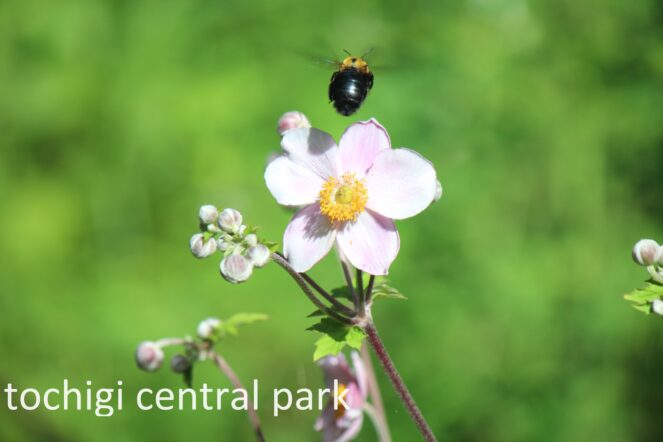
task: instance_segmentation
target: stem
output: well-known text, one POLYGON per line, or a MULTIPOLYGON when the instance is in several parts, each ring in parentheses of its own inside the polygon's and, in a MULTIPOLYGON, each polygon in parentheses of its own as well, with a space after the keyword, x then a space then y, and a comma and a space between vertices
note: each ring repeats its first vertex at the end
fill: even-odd
POLYGON ((365 305, 370 307, 372 295, 375 279, 375 275, 370 275, 369 281, 368 285, 366 289, 365 300, 365 305))
POLYGON ((302 276, 290 266, 289 262, 281 255, 277 253, 272 253, 271 258, 285 270, 298 284, 304 293, 315 306, 324 313, 329 316, 344 324, 351 325, 352 321, 346 317, 339 314, 329 308, 320 301, 311 290, 302 276))
POLYGON ((386 423, 375 407, 368 403, 364 403, 364 410, 368 415, 371 419, 376 430, 378 434, 378 438, 379 442, 391 442, 391 438, 386 423))
POLYGON ((387 351, 383 344, 373 323, 370 321, 364 326, 364 330, 367 334, 368 341, 372 347, 384 370, 398 394, 401 400, 424 438, 428 442, 436 442, 436 438, 418 407, 389 356, 387 351))
POLYGON ((354 303, 355 311, 359 311, 360 304, 358 296, 353 283, 348 264, 342 259, 340 261, 346 282, 349 289, 351 293, 352 297, 354 303))
POLYGON ((377 381, 374 368, 368 348, 366 345, 362 345, 360 352, 365 368, 368 389, 374 409, 381 419, 384 427, 384 432, 386 436, 385 440, 389 441, 391 439, 388 424, 380 391, 377 381))
POLYGON ((663 275, 658 271, 656 266, 655 265, 651 265, 647 267, 647 269, 653 280, 659 283, 663 284, 663 275))
MULTIPOLYGON (((220 370, 231 382, 235 388, 244 390, 246 391, 238 377, 223 357, 213 350, 209 350, 208 354, 220 370)), ((265 439, 261 429, 260 421, 251 401, 247 398, 247 413, 255 434, 256 438, 259 442, 265 442, 265 439)))
POLYGON ((363 273, 360 269, 356 269, 356 274, 357 288, 356 290, 358 294, 359 298, 359 310, 358 308, 359 316, 361 317, 365 316, 365 294, 363 286, 363 273))
POLYGON ((347 306, 343 304, 326 291, 318 284, 311 277, 305 273, 300 273, 301 277, 312 287, 321 295, 326 299, 336 308, 346 314, 350 316, 354 316, 355 312, 347 306))

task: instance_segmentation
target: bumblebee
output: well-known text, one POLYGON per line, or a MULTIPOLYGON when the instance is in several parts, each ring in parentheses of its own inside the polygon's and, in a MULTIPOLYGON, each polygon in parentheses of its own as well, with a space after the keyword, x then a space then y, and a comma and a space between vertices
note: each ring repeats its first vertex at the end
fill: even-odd
POLYGON ((353 114, 359 109, 373 85, 374 77, 364 57, 354 56, 348 53, 348 57, 344 58, 338 65, 338 69, 331 77, 328 94, 330 100, 335 108, 341 115, 348 116, 353 114))

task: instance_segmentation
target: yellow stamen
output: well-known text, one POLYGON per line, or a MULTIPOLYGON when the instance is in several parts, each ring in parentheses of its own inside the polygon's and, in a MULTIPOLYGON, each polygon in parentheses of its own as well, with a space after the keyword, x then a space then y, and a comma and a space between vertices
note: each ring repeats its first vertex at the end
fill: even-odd
MULTIPOLYGON (((346 410, 346 409, 342 401, 336 399, 335 412, 335 419, 340 419, 345 414, 346 410)), ((344 384, 340 383, 338 386, 338 397, 343 397, 343 393, 347 390, 347 386, 344 384)))
POLYGON ((354 173, 346 173, 339 179, 335 178, 331 178, 324 184, 320 194, 320 205, 321 211, 330 221, 344 221, 355 220, 359 213, 363 212, 368 198, 364 179, 360 180, 356 178, 354 173))

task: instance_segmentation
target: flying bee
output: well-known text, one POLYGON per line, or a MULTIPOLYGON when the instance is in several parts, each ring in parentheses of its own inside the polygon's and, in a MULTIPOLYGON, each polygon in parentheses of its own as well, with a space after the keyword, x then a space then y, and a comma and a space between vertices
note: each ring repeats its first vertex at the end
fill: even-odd
POLYGON ((341 61, 337 63, 338 69, 331 77, 328 94, 330 100, 335 108, 341 115, 348 116, 353 114, 359 109, 373 85, 374 77, 365 58, 368 52, 362 56, 355 56, 344 50, 349 55, 341 61))

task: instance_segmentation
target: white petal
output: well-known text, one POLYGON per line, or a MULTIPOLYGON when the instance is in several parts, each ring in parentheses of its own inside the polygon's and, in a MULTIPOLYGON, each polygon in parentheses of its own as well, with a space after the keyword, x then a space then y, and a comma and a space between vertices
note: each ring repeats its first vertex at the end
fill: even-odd
POLYGON ((317 174, 301 165, 295 163, 285 156, 280 156, 273 160, 269 163, 265 172, 265 180, 268 188, 279 204, 293 206, 304 205, 313 203, 318 197, 324 182, 317 174))
POLYGON ((339 141, 340 161, 342 172, 355 172, 359 177, 363 177, 371 166, 378 153, 382 150, 390 149, 391 146, 389 137, 386 131, 375 119, 352 124, 344 133, 339 141))
POLYGON ((334 242, 335 232, 330 222, 320 211, 319 205, 316 203, 305 207, 296 214, 288 225, 284 234, 284 249, 285 255, 292 267, 298 272, 303 272, 307 271, 327 254, 330 250, 334 242))
POLYGON ((367 207, 387 217, 394 219, 402 219, 414 216, 429 206, 435 197, 437 186, 436 172, 431 163, 419 154, 409 149, 402 148, 398 149, 381 151, 376 157, 373 166, 369 171, 366 180, 366 184, 368 195, 367 207))
POLYGON ((334 139, 328 134, 315 128, 299 128, 289 130, 284 134, 281 143, 282 147, 292 161, 312 171, 326 181, 329 177, 338 177, 339 165, 339 152, 334 139))
POLYGON ((373 275, 386 275, 391 264, 398 254, 400 245, 399 236, 393 221, 381 215, 367 210, 361 213, 354 222, 349 222, 337 233, 337 241, 344 254, 354 267, 373 275))

